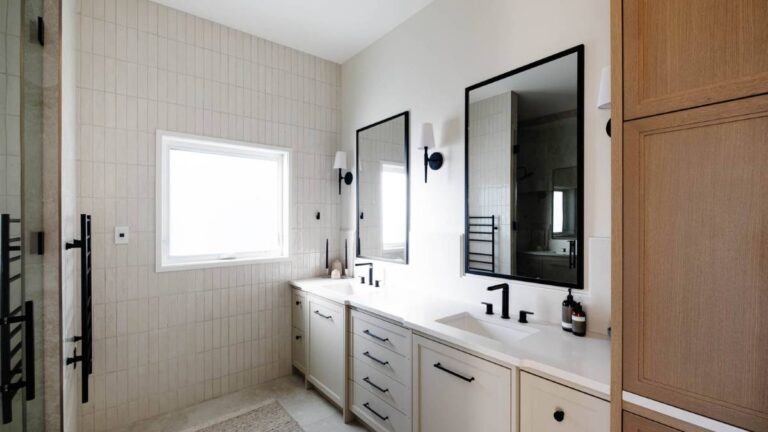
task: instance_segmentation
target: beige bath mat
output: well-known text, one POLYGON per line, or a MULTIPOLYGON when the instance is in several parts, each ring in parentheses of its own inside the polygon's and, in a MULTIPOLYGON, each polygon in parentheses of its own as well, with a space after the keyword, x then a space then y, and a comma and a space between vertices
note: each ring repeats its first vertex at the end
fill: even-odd
POLYGON ((198 432, 303 432, 303 430, 299 425, 285 410, 278 402, 274 401, 247 412, 201 429, 197 429, 198 432))

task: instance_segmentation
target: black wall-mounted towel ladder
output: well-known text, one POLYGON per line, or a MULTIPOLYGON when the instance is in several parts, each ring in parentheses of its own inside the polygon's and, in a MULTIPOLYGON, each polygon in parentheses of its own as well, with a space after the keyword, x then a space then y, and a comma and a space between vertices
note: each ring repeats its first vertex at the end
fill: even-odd
POLYGON ((34 346, 34 328, 33 324, 34 308, 31 300, 12 308, 11 289, 14 283, 22 281, 22 241, 21 234, 17 237, 11 237, 11 224, 20 224, 20 219, 12 219, 9 214, 1 214, 0 219, 0 358, 0 391, 2 411, 2 424, 9 424, 13 419, 12 401, 20 389, 25 389, 26 400, 35 399, 34 346), (18 261, 19 273, 12 274, 11 264, 18 261))
POLYGON ((76 366, 78 362, 82 362, 81 380, 82 392, 82 402, 86 403, 89 399, 89 377, 92 373, 92 281, 91 215, 81 214, 80 223, 81 239, 66 243, 65 249, 80 248, 81 302, 81 328, 82 336, 75 336, 72 341, 81 341, 81 354, 77 356, 77 348, 74 349, 73 356, 66 359, 66 365, 72 364, 76 366))
POLYGON ((469 270, 479 271, 495 273, 495 232, 498 228, 495 223, 495 215, 489 216, 468 216, 468 225, 467 238, 468 252, 467 257, 469 270), (474 242, 477 249, 471 248, 474 242))

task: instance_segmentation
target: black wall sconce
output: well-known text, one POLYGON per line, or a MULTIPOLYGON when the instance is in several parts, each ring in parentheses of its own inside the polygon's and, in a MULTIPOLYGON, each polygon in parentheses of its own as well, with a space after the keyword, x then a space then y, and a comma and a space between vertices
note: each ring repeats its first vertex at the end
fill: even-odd
POLYGON ((333 169, 339 169, 339 193, 341 196, 341 185, 343 180, 346 185, 351 185, 353 180, 353 175, 350 170, 343 175, 343 170, 347 170, 347 156, 346 152, 342 151, 337 151, 335 157, 333 169))
POLYGON ((438 152, 433 152, 430 156, 429 151, 429 147, 436 147, 435 143, 432 123, 423 123, 421 133, 421 143, 419 148, 424 150, 424 175, 425 183, 427 183, 428 173, 428 169, 438 170, 442 167, 444 160, 442 153, 438 152))
MULTIPOLYGON (((602 69, 598 97, 597 108, 603 110, 611 110, 611 71, 610 66, 607 66, 602 69)), ((608 136, 611 137, 611 121, 609 118, 605 129, 608 136)))

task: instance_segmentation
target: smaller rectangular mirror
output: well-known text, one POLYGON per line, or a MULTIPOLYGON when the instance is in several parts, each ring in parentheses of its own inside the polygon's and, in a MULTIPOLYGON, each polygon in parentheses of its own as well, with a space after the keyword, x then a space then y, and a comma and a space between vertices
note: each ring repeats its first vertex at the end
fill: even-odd
POLYGON ((409 201, 409 112, 404 112, 358 130, 356 147, 357 213, 357 257, 403 263, 408 263, 409 201))

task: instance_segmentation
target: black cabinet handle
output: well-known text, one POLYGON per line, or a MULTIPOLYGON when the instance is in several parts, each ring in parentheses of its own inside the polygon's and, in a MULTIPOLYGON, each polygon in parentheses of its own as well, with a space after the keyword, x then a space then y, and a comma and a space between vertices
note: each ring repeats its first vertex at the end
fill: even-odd
POLYGON ((388 387, 387 389, 380 387, 374 383, 368 378, 370 377, 366 377, 362 379, 371 386, 383 393, 385 393, 389 391, 388 387))
POLYGON ((460 374, 446 368, 442 366, 440 362, 439 362, 432 365, 436 368, 445 372, 461 379, 465 381, 470 382, 474 381, 476 379, 473 377, 466 377, 460 374))
POLYGON ((369 336, 381 342, 385 342, 389 341, 389 338, 383 338, 371 332, 367 329, 362 332, 369 336))
POLYGON ((363 406, 378 417, 383 421, 389 420, 387 419, 390 417, 386 416, 383 416, 369 406, 369 402, 368 404, 367 402, 363 404, 363 406))
POLYGON ((373 360, 381 365, 387 365, 390 363, 387 361, 383 361, 373 356, 367 351, 363 353, 363 355, 373 360))
POLYGON ((332 316, 330 315, 325 315, 319 312, 319 310, 315 310, 314 313, 321 317, 325 319, 332 319, 332 316))
POLYGON ((296 335, 295 338, 297 340, 299 340, 303 337, 300 335, 296 335))
POLYGON ((296 301, 295 304, 298 305, 296 306, 301 305, 301 301, 296 301))
POLYGON ((565 414, 563 410, 561 409, 557 409, 554 413, 553 415, 554 419, 558 422, 562 422, 564 420, 565 414))

